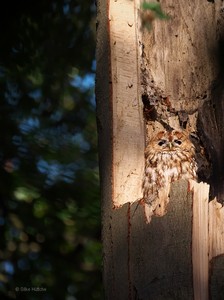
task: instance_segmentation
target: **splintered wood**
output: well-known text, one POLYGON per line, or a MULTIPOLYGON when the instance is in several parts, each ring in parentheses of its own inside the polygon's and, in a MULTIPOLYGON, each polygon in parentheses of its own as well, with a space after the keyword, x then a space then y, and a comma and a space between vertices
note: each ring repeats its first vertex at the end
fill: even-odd
POLYGON ((209 257, 210 261, 213 257, 224 254, 224 207, 219 203, 215 199, 209 203, 209 257))
POLYGON ((194 293, 194 299, 202 299, 204 300, 209 299, 209 263, 216 257, 224 254, 224 207, 214 199, 213 201, 209 202, 209 186, 205 183, 197 183, 193 181, 190 181, 190 188, 193 193, 193 219, 192 242, 192 253, 193 271, 194 293))
POLYGON ((206 183, 202 183, 198 184, 192 180, 190 183, 190 188, 193 192, 193 218, 192 241, 192 251, 193 273, 194 295, 195 300, 198 299, 208 300, 208 280, 209 276, 208 245, 208 203, 209 187, 206 183))
POLYGON ((144 166, 144 131, 142 102, 139 96, 139 79, 138 56, 137 23, 137 11, 138 1, 128 1, 124 0, 116 1, 109 1, 110 42, 111 58, 112 99, 113 121, 113 203, 116 208, 128 202, 133 203, 142 197, 142 181, 144 166))

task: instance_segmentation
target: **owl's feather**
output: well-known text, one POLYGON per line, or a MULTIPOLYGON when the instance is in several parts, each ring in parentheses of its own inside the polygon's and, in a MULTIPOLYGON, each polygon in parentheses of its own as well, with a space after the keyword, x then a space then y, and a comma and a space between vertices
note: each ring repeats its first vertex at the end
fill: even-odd
POLYGON ((153 214, 159 216, 164 215, 166 212, 167 205, 169 201, 169 195, 171 183, 180 179, 197 179, 197 164, 195 158, 195 148, 188 135, 185 131, 180 131, 174 130, 170 132, 166 131, 162 131, 153 136, 149 141, 145 153, 146 162, 145 167, 145 174, 143 184, 143 196, 145 204, 145 211, 148 222, 149 222, 153 214))

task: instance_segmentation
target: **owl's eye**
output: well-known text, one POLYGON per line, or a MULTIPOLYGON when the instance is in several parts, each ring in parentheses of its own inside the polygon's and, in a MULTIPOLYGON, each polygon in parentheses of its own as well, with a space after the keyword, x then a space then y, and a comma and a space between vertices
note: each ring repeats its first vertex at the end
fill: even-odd
POLYGON ((160 140, 158 143, 159 147, 160 146, 164 145, 167 141, 165 140, 160 140))
POLYGON ((178 140, 174 140, 175 143, 179 145, 183 144, 182 143, 182 141, 178 140))

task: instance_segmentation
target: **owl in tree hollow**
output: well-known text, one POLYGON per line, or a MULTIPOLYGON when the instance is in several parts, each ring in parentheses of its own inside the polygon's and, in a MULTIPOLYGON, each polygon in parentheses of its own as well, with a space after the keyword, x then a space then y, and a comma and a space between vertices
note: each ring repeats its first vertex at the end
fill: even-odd
POLYGON ((145 205, 145 211, 148 222, 149 222, 153 214, 159 216, 164 215, 166 211, 166 207, 169 201, 170 184, 173 182, 180 179, 190 180, 189 179, 197 180, 197 164, 195 158, 195 147, 189 138, 189 134, 185 131, 177 130, 171 131, 161 131, 151 137, 145 151, 145 156, 146 160, 145 167, 145 174, 143 184, 143 197, 145 205))

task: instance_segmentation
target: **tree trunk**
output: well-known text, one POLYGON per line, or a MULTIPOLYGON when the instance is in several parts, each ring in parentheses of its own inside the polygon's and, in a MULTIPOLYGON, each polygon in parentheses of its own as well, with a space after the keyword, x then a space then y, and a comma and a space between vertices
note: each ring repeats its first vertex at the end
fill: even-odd
POLYGON ((220 52, 222 48, 223 16, 222 1, 183 0, 179 1, 171 0, 160 1, 163 10, 172 17, 167 21, 154 20, 151 32, 141 27, 139 9, 141 3, 137 0, 98 0, 97 25, 97 66, 96 87, 102 208, 102 230, 104 269, 103 274, 106 299, 141 299, 145 300, 190 299, 201 300, 212 299, 220 299, 223 287, 221 271, 216 260, 224 253, 224 218, 223 207, 215 199, 209 203, 209 185, 210 185, 210 198, 216 196, 218 200, 222 200, 224 175, 223 106, 222 62, 220 52), (172 184, 167 214, 159 218, 153 217, 150 223, 146 224, 142 202, 142 181, 144 173, 144 149, 151 133, 162 128, 169 129, 185 128, 196 136, 196 146, 198 150, 199 172, 199 179, 210 184, 181 181, 172 184))

